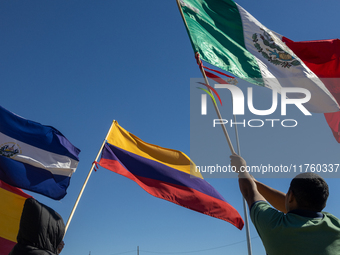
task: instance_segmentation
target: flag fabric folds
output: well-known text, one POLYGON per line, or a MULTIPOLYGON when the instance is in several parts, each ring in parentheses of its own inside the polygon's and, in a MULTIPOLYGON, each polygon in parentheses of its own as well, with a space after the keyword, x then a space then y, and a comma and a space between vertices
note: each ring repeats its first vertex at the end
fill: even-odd
MULTIPOLYGON (((281 41, 285 42, 288 47, 292 49, 297 56, 320 78, 336 100, 340 104, 340 41, 339 39, 338 39, 307 41, 295 42, 283 36, 281 41)), ((325 113, 326 120, 331 129, 336 140, 340 143, 340 111, 332 113, 325 113)))
POLYGON ((183 153, 179 151, 163 148, 156 145, 146 143, 124 129, 115 121, 113 124, 106 143, 103 149, 99 165, 112 171, 122 175, 134 181, 146 191, 153 196, 164 199, 192 210, 212 216, 229 222, 241 230, 244 224, 240 215, 209 183, 204 180, 200 174, 190 170, 194 165, 188 157, 183 153))
POLYGON ((13 186, 42 194, 53 199, 59 200, 66 195, 66 190, 69 185, 70 179, 78 164, 79 160, 78 155, 80 150, 71 144, 59 131, 52 127, 43 125, 23 118, 8 111, 0 106, 0 180, 1 180, 13 186))
MULTIPOLYGON (((188 33, 195 53, 199 53, 203 60, 251 83, 270 88, 280 92, 283 87, 295 87, 304 88, 310 91, 311 95, 311 99, 303 105, 310 111, 318 113, 335 112, 339 110, 339 106, 334 98, 323 83, 294 53, 275 33, 264 26, 245 10, 240 6, 231 0, 178 0, 187 25, 188 33)), ((301 93, 291 93, 287 95, 291 98, 301 98, 301 93)))
POLYGON ((0 180, 0 204, 1 202, 0 211, 0 255, 8 255, 16 243, 17 234, 18 234, 21 215, 26 198, 32 197, 27 194, 23 192, 19 189, 11 186, 7 184, 0 180))

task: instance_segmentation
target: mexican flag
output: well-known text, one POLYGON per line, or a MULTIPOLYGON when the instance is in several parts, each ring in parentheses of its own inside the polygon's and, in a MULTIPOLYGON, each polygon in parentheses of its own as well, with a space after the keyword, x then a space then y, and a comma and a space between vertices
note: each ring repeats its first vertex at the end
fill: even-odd
MULTIPOLYGON (((183 13, 189 35, 194 51, 200 53, 201 59, 234 75, 251 83, 270 88, 280 92, 282 87, 295 87, 307 89, 311 94, 311 99, 303 105, 310 111, 317 113, 326 113, 339 111, 339 106, 336 100, 327 88, 324 83, 282 40, 282 37, 264 26, 245 10, 240 6, 231 0, 178 0, 181 9, 183 13)), ((288 93, 289 98, 302 98, 302 93, 288 93)))

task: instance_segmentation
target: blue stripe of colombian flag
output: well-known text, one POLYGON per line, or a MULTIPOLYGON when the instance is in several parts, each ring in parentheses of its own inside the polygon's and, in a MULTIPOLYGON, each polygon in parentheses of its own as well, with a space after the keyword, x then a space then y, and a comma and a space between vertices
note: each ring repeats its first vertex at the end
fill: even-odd
POLYGON ((203 179, 199 173, 195 173, 196 177, 190 174, 190 166, 194 166, 193 162, 182 152, 164 148, 144 142, 137 137, 120 127, 117 122, 114 122, 106 144, 103 149, 101 159, 99 163, 101 166, 126 177, 134 181, 150 194, 156 197, 161 198, 198 212, 227 221, 234 225, 239 229, 243 228, 244 223, 238 212, 207 182, 203 179))
POLYGON ((0 134, 3 140, 0 139, 0 147, 7 143, 16 144, 20 147, 26 144, 31 148, 39 148, 39 157, 34 158, 34 152, 22 150, 17 156, 10 158, 0 154, 0 180, 1 180, 13 186, 35 192, 46 196, 56 200, 62 199, 66 194, 66 190, 69 185, 71 175, 75 170, 79 160, 78 155, 81 151, 74 146, 56 129, 49 126, 45 126, 33 121, 28 120, 16 115, 0 106, 0 134), (32 162, 36 162, 42 166, 48 165, 53 167, 40 168, 27 162, 21 162, 20 156, 25 156, 28 155, 32 162))

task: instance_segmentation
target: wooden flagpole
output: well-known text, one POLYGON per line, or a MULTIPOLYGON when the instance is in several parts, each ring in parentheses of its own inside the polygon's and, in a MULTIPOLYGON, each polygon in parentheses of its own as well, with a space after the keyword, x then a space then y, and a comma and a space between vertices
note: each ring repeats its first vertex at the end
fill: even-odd
POLYGON ((65 231, 64 236, 65 236, 70 223, 73 217, 75 211, 77 207, 81 197, 94 168, 99 157, 105 144, 110 133, 112 128, 115 121, 113 121, 107 134, 102 144, 94 162, 92 164, 91 168, 83 185, 77 199, 69 217, 65 227, 65 231))
MULTIPOLYGON (((248 255, 252 255, 249 225, 248 218, 247 205, 245 200, 243 197, 243 204, 245 217, 245 221, 246 233, 247 241, 248 255)), ((236 154, 230 139, 227 131, 225 125, 221 125, 226 138, 232 154, 236 154)), ((179 0, 176 0, 178 7, 182 17, 183 21, 185 24, 187 30, 189 31, 188 25, 185 19, 179 0)), ((200 67, 201 72, 204 78, 206 84, 209 85, 209 83, 206 75, 202 65, 199 65, 200 67)), ((236 137, 237 141, 238 155, 240 155, 240 150, 238 137, 238 133, 236 125, 235 124, 236 137)), ((222 119, 218 106, 213 102, 214 107, 219 119, 222 119)), ((201 61, 197 55, 199 53, 195 53, 198 61, 201 61)), ((212 91, 208 88, 211 95, 213 95, 212 91)), ((236 123, 236 117, 234 114, 234 119, 236 123)))
MULTIPOLYGON (((221 125, 223 131, 227 141, 232 154, 236 154, 226 128, 225 125, 221 125)), ((211 99, 213 103, 216 113, 219 119, 222 119, 222 117, 217 104, 214 103, 213 97, 213 93, 209 87, 208 89, 212 96, 211 99)), ((204 78, 206 84, 210 86, 205 72, 202 65, 199 65, 200 67, 201 72, 204 78)), ((198 55, 198 61, 201 61, 198 55)), ((198 52, 197 54, 196 52, 196 58, 197 56, 198 52)))

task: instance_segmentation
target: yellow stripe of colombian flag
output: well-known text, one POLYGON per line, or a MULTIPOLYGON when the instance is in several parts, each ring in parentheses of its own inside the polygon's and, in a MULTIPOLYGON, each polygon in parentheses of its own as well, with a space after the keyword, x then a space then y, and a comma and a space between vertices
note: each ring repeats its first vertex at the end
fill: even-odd
POLYGON ((143 141, 134 135, 124 129, 115 121, 107 141, 110 144, 118 147, 122 149, 140 156, 160 163, 168 166, 175 169, 192 175, 199 178, 203 179, 201 173, 195 171, 196 167, 194 163, 190 159, 190 158, 180 151, 165 148, 152 144, 147 143, 143 141))

